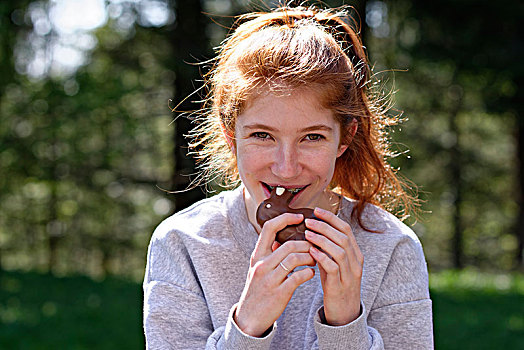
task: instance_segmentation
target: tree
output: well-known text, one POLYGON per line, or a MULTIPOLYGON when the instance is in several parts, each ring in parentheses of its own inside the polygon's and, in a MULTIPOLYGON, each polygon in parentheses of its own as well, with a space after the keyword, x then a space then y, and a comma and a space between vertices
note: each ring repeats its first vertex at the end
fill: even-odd
POLYGON ((175 27, 170 36, 170 41, 174 55, 172 63, 176 75, 175 84, 175 93, 174 100, 178 110, 186 112, 176 116, 175 126, 173 134, 174 145, 173 154, 174 166, 172 174, 171 186, 176 191, 175 198, 175 207, 178 212, 206 196, 199 187, 186 191, 191 184, 191 178, 195 172, 195 162, 187 156, 188 144, 185 138, 192 126, 190 119, 191 111, 202 107, 193 100, 202 98, 202 94, 193 95, 200 86, 194 86, 201 80, 198 62, 203 62, 210 52, 206 32, 206 19, 203 13, 200 1, 184 0, 174 2, 175 11, 178 15, 175 27))
MULTIPOLYGON (((97 30, 93 39, 97 44, 93 52, 86 52, 89 64, 79 67, 76 71, 57 75, 45 74, 36 78, 23 74, 23 61, 18 72, 12 73, 13 81, 5 88, 2 97, 2 121, 0 131, 2 168, 10 175, 1 178, 0 246, 5 252, 2 261, 8 268, 34 268, 60 273, 76 271, 92 275, 103 275, 107 273, 124 273, 141 278, 149 235, 158 221, 171 210, 171 205, 156 185, 167 183, 171 169, 168 163, 170 146, 167 136, 170 131, 167 101, 172 95, 174 74, 162 63, 172 56, 169 43, 161 28, 139 25, 140 12, 132 3, 121 3, 115 12, 121 16, 111 17, 106 26, 97 30)), ((18 35, 17 44, 25 43, 28 57, 32 54, 31 37, 18 35)), ((53 45, 49 36, 37 39, 45 45, 53 45)), ((22 11, 28 11, 46 3, 36 2, 22 11)), ((41 16, 47 16, 47 11, 38 9, 41 16)))
POLYGON ((436 3, 402 1, 388 2, 391 22, 389 26, 391 32, 380 44, 391 48, 383 55, 389 58, 388 68, 408 68, 409 72, 396 74, 396 84, 399 89, 398 98, 411 120, 400 140, 411 146, 413 159, 421 159, 424 153, 431 156, 432 161, 424 165, 406 161, 400 161, 406 170, 428 186, 424 189, 434 194, 429 206, 434 213, 430 217, 440 222, 424 225, 432 230, 423 240, 436 240, 436 236, 443 236, 440 242, 448 241, 447 231, 451 232, 449 249, 440 243, 424 245, 433 257, 433 244, 438 249, 443 261, 451 258, 455 268, 470 264, 490 266, 509 267, 506 251, 515 249, 508 232, 512 227, 510 217, 514 215, 514 185, 510 174, 515 172, 512 148, 511 124, 508 124, 508 104, 501 98, 504 94, 504 86, 515 86, 515 73, 519 74, 518 61, 508 62, 516 55, 508 53, 509 48, 519 51, 516 39, 521 6, 510 1, 503 6, 496 6, 486 1, 448 1, 436 3), (494 100, 499 110, 490 107, 490 97, 497 96, 494 100), (449 251, 449 257, 442 254, 449 251))

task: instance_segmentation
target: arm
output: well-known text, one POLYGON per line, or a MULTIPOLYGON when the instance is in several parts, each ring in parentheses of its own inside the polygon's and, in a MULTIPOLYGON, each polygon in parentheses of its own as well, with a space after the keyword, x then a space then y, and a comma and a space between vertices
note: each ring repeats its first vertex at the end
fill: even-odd
POLYGON ((319 264, 324 295, 324 307, 320 309, 316 317, 315 328, 318 338, 318 344, 320 349, 359 349, 410 348, 415 344, 417 349, 433 349, 431 310, 431 301, 428 294, 427 271, 422 249, 417 239, 407 234, 403 236, 392 251, 384 276, 371 311, 368 315, 360 298, 360 286, 363 259, 349 227, 330 213, 317 212, 326 223, 312 221, 305 224, 323 235, 306 234, 306 238, 329 254, 312 254, 319 264), (351 306, 354 301, 361 307, 347 322, 336 323, 330 320, 338 320, 340 316, 354 314, 351 306), (358 286, 358 293, 352 293, 353 286, 358 286))
POLYGON ((366 313, 364 304, 361 304, 361 312, 358 318, 349 324, 341 326, 331 326, 326 324, 322 319, 323 309, 320 309, 315 318, 315 329, 318 338, 317 345, 315 343, 314 349, 340 349, 351 350, 355 349, 364 350, 384 350, 384 344, 380 333, 375 329, 369 326, 365 317, 366 313))
POLYGON ((322 308, 315 318, 315 328, 318 338, 318 349, 415 349, 428 350, 433 349, 432 303, 429 297, 427 270, 421 246, 418 242, 406 237, 394 249, 380 288, 372 309, 366 319, 367 313, 362 303, 360 316, 354 321, 344 326, 334 327, 328 325, 321 319, 322 308))
POLYGON ((180 349, 184 348, 203 349, 209 336, 213 331, 211 321, 204 298, 198 294, 167 282, 151 280, 144 284, 144 326, 147 349, 180 349))
POLYGON ((227 349, 249 348, 254 349, 267 349, 275 332, 275 322, 282 312, 297 286, 313 276, 311 269, 295 273, 292 277, 286 278, 287 272, 278 264, 284 260, 286 265, 291 269, 303 264, 314 263, 308 252, 310 244, 306 242, 290 242, 277 252, 272 252, 271 245, 276 231, 299 219, 290 214, 285 214, 272 220, 263 231, 253 254, 245 290, 239 302, 230 309, 229 316, 224 325, 216 325, 212 321, 206 298, 194 269, 192 258, 178 232, 170 229, 168 225, 161 225, 154 234, 149 248, 146 274, 144 282, 144 325, 147 347, 154 349, 182 349, 186 348, 227 349))
POLYGON ((357 350, 383 349, 383 343, 379 333, 374 329, 367 326, 365 305, 361 302, 361 283, 363 270, 364 258, 352 232, 350 225, 339 218, 331 212, 315 208, 315 215, 324 221, 306 220, 306 227, 312 231, 306 230, 306 239, 322 249, 311 248, 310 253, 317 262, 319 267, 323 293, 324 305, 317 312, 315 319, 315 329, 318 340, 312 348, 329 349, 353 349, 357 350))
POLYGON ((190 256, 178 232, 171 230, 168 225, 161 224, 154 233, 148 251, 146 272, 143 286, 144 292, 144 327, 147 349, 237 349, 241 348, 258 349, 267 349, 274 335, 274 331, 261 338, 252 337, 242 332, 233 320, 233 313, 236 309, 236 305, 231 308, 228 318, 224 325, 215 328, 213 324, 205 297, 194 271, 190 256))
POLYGON ((163 222, 155 231, 149 245, 146 270, 143 287, 144 293, 144 318, 143 318, 147 349, 181 349, 186 348, 203 349, 209 336, 213 331, 212 323, 203 293, 196 277, 193 272, 189 255, 182 240, 177 231, 171 229, 167 222, 163 222))
POLYGON ((433 349, 432 303, 429 294, 427 269, 421 245, 417 240, 406 236, 397 245, 393 251, 380 288, 371 311, 368 317, 368 324, 373 327, 381 334, 386 348, 396 349, 401 348, 433 349))
POLYGON ((166 282, 150 281, 144 284, 144 327, 146 338, 146 349, 205 349, 209 350, 220 349, 237 349, 241 348, 258 349, 267 349, 274 335, 274 331, 261 338, 252 337, 242 332, 234 322, 232 316, 236 306, 232 308, 226 325, 214 330, 205 299, 200 295, 166 282))

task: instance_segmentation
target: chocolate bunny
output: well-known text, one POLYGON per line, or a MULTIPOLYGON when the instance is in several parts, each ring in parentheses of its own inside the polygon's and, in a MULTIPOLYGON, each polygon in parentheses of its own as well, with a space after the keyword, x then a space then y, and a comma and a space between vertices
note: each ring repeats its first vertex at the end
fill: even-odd
POLYGON ((314 214, 314 210, 309 208, 302 208, 294 209, 289 207, 289 204, 293 197, 293 193, 281 187, 276 187, 271 191, 271 196, 260 204, 257 210, 256 216, 258 224, 262 227, 265 222, 275 217, 284 213, 298 213, 303 214, 304 220, 300 223, 295 225, 289 225, 283 229, 277 232, 276 241, 282 244, 289 240, 305 240, 305 232, 306 228, 304 219, 308 218, 313 218, 319 220, 314 214))

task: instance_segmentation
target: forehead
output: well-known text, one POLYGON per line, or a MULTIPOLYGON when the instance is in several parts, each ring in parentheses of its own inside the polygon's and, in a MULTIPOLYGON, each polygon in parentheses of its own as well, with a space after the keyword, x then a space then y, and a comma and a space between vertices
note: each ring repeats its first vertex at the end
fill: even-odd
POLYGON ((333 112, 329 109, 323 107, 321 102, 317 93, 311 89, 301 89, 289 89, 281 91, 271 91, 267 90, 257 91, 247 102, 243 112, 238 117, 237 124, 239 126, 254 122, 262 124, 267 124, 276 127, 294 125, 301 128, 306 127, 311 125, 324 124, 334 129, 336 124, 333 112))

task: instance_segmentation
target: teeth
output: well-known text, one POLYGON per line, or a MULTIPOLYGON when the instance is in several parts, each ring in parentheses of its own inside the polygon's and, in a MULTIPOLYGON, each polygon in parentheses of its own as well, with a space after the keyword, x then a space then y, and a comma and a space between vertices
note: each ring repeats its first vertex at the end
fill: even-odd
MULTIPOLYGON (((279 196, 283 194, 286 189, 285 188, 278 186, 276 192, 279 196)), ((298 192, 304 188, 305 187, 300 187, 302 188, 293 188, 287 189, 289 191, 293 193, 294 194, 298 193, 298 192)), ((275 187, 276 186, 272 186, 268 185, 268 186, 271 192, 275 187)))

